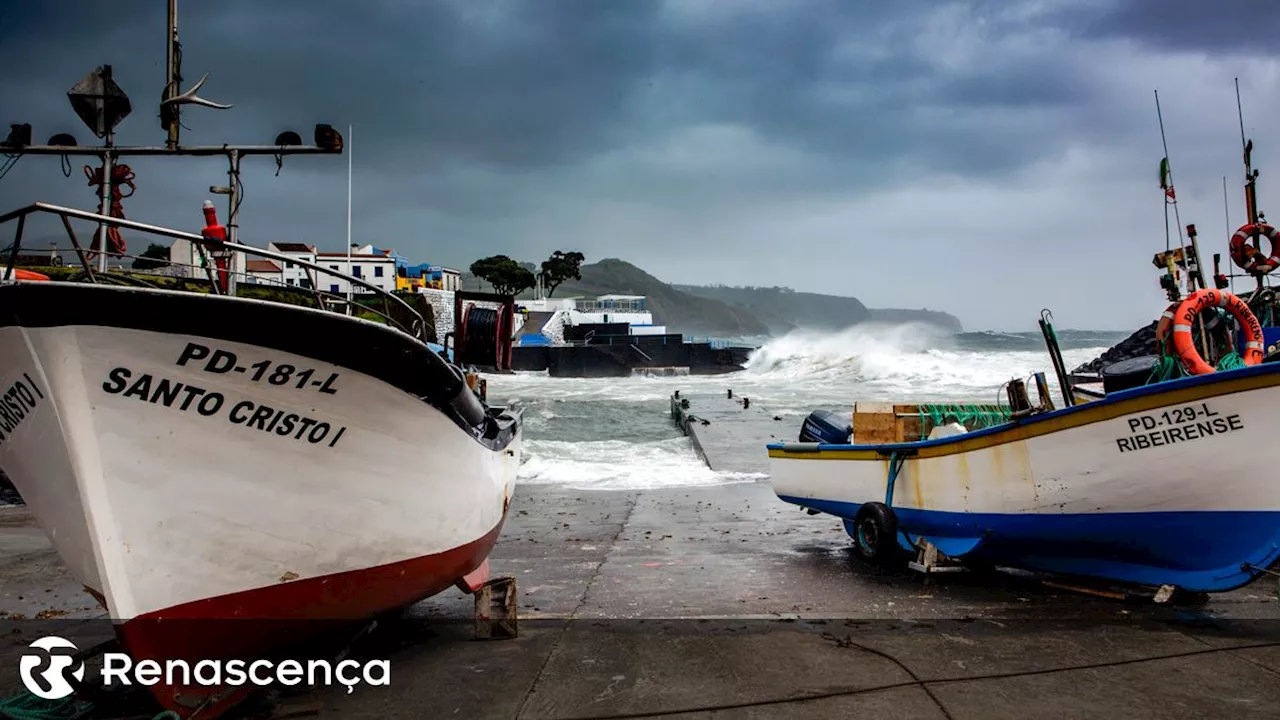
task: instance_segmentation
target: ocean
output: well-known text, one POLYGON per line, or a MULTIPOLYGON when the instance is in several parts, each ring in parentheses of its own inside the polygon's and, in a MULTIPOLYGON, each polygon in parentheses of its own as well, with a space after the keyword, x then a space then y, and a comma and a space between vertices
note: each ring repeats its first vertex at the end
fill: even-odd
MULTIPOLYGON (((525 405, 524 458, 518 481, 523 484, 552 484, 576 489, 629 490, 756 481, 763 476, 710 471, 697 457, 688 441, 669 419, 669 398, 673 392, 724 394, 727 388, 778 415, 797 433, 803 420, 814 408, 851 409, 853 401, 939 402, 996 402, 1007 380, 1044 370, 1054 391, 1055 404, 1062 406, 1051 364, 1040 332, 1011 333, 979 332, 952 334, 924 324, 881 326, 861 324, 839 332, 796 331, 780 337, 763 339, 742 372, 717 376, 647 377, 596 379, 552 378, 541 372, 486 376, 490 402, 501 404, 517 398, 525 405)), ((1064 330, 1057 333, 1068 371, 1090 361, 1129 333, 1064 330)))

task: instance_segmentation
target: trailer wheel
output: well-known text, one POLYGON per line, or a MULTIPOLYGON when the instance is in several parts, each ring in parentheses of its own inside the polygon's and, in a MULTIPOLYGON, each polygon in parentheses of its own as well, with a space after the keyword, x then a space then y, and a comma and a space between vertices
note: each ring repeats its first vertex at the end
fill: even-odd
POLYGON ((874 502, 863 504, 851 523, 846 522, 846 529, 854 541, 854 549, 858 556, 865 561, 887 567, 898 557, 898 523, 892 510, 882 503, 874 502))

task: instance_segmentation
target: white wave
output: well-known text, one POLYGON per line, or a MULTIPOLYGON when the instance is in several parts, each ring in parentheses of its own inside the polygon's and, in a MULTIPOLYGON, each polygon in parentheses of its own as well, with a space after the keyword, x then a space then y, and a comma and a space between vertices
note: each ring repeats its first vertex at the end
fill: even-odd
MULTIPOLYGON (((690 397, 702 394, 723 395, 727 388, 776 414, 798 430, 800 419, 816 408, 846 407, 858 400, 913 402, 995 402, 1002 386, 1011 378, 1027 378, 1032 372, 1046 371, 1052 388, 1057 388, 1048 354, 1042 350, 974 347, 971 333, 959 347, 955 338, 932 326, 920 324, 890 326, 863 324, 838 332, 796 331, 768 341, 751 355, 745 371, 716 376, 634 377, 595 379, 553 378, 544 373, 521 373, 487 376, 491 400, 519 399, 526 402, 525 460, 519 473, 519 483, 560 485, 583 490, 632 490, 754 481, 763 476, 713 472, 696 456, 690 444, 665 418, 670 395, 677 390, 690 397)), ((1101 355, 1105 347, 1064 351, 1068 369, 1101 355)))
POLYGON ((518 474, 518 484, 556 484, 575 489, 598 490, 636 490, 666 487, 718 485, 758 480, 764 476, 759 474, 714 472, 698 459, 685 437, 649 442, 631 442, 624 440, 605 440, 578 442, 547 440, 527 440, 524 447, 527 457, 518 474))
MULTIPOLYGON (((1040 370, 1052 376, 1052 364, 1044 350, 957 349, 951 335, 928 324, 880 325, 865 323, 837 332, 798 330, 768 341, 749 356, 745 371, 716 376, 636 377, 601 379, 552 378, 543 373, 523 373, 490 377, 490 392, 502 397, 587 401, 663 402, 677 389, 689 393, 734 391, 749 395, 777 411, 816 404, 845 403, 855 400, 943 400, 993 402, 999 389, 1011 378, 1026 378, 1040 370)), ((1103 353, 1105 346, 1064 351, 1064 361, 1070 369, 1103 353)))

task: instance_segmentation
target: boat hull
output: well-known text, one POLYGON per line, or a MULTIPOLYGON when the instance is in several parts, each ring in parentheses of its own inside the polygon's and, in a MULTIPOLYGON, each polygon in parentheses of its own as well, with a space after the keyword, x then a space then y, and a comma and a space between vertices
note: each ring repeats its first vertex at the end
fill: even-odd
MULTIPOLYGON (((43 283, 38 297, 16 293, 22 286, 0 287, 0 389, 9 394, 0 415, 0 463, 76 578, 104 604, 126 649, 137 659, 262 657, 282 645, 337 625, 367 619, 438 593, 484 565, 502 527, 520 461, 521 432, 518 409, 475 429, 447 403, 460 379, 408 336, 375 324, 329 313, 236 299, 114 288, 43 283), (149 312, 152 322, 107 317, 80 309, 87 300, 149 312), (256 324, 274 325, 278 341, 256 324), (187 315, 183 323, 168 322, 175 313, 187 315)), ((185 713, 208 696, 209 688, 154 687, 165 707, 185 713)))
POLYGON ((1225 591, 1248 583, 1280 556, 1280 490, 1274 486, 1274 462, 1264 450, 1272 447, 1280 382, 1280 363, 1143 387, 1005 426, 934 441, 880 446, 769 446, 774 492, 783 500, 852 520, 865 502, 888 503, 909 541, 922 536, 953 557, 971 557, 1032 570, 1149 585, 1172 584, 1195 592, 1225 591), (895 453, 903 458, 890 495, 889 468, 895 453))

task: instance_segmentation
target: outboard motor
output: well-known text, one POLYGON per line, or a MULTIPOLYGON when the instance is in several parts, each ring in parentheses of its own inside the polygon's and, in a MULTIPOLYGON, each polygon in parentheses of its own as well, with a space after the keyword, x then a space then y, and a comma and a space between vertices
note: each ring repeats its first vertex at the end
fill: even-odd
POLYGON ((799 442, 813 442, 831 444, 849 444, 852 436, 852 427, 849 414, 839 413, 827 410, 816 410, 811 413, 803 424, 799 437, 799 442))

